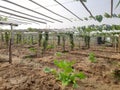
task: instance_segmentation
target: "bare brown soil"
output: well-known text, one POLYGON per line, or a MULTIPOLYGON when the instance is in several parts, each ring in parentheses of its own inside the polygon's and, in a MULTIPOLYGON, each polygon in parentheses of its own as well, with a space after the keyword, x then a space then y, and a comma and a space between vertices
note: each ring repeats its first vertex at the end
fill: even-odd
MULTIPOLYGON (((62 50, 49 50, 45 52, 47 53, 42 56, 44 57, 39 57, 25 58, 25 56, 33 54, 32 55, 35 53, 29 51, 28 46, 17 46, 12 49, 13 51, 12 56, 13 54, 13 62, 14 63, 10 64, 4 61, 8 61, 8 51, 6 48, 0 49, 0 90, 62 90, 61 82, 55 79, 54 75, 50 74, 46 74, 43 70, 45 67, 56 68, 53 62, 55 59, 60 60, 76 61, 76 63, 73 67, 78 71, 83 71, 86 75, 87 76, 86 79, 82 80, 78 80, 79 87, 76 89, 75 90, 120 90, 120 81, 115 78, 113 74, 113 71, 116 69, 120 69, 120 53, 112 52, 110 51, 114 50, 112 48, 108 48, 102 49, 103 51, 97 49, 95 50, 92 48, 88 50, 76 50, 67 52, 62 54, 63 55, 59 57, 55 55, 55 53, 56 51, 60 51, 62 50), (89 61, 88 56, 90 52, 94 52, 96 57, 97 62, 96 63, 92 63, 89 61)), ((71 85, 70 85, 63 89, 66 90, 74 90, 71 85)))

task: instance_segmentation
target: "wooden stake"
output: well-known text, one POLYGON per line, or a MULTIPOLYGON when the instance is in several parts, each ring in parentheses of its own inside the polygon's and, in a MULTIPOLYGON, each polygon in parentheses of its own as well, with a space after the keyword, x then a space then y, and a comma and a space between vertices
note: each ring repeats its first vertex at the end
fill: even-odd
POLYGON ((119 41, 118 46, 118 51, 120 54, 120 34, 119 36, 118 40, 119 38, 118 43, 119 41))
POLYGON ((9 63, 12 63, 12 35, 13 27, 11 23, 11 34, 9 44, 9 63))

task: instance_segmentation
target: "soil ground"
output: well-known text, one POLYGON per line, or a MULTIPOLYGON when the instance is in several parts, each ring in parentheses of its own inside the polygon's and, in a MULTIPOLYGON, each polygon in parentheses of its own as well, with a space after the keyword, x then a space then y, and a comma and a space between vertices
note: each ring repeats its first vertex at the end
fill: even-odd
MULTIPOLYGON (((86 50, 79 49, 75 49, 72 51, 71 51, 64 53, 60 56, 59 57, 55 55, 55 52, 60 51, 61 51, 60 47, 58 50, 49 50, 45 52, 47 54, 45 54, 41 57, 42 56, 37 57, 25 58, 27 56, 33 54, 31 55, 35 54, 28 49, 29 45, 27 46, 22 46, 20 45, 13 48, 12 47, 13 53, 12 52, 13 63, 11 64, 5 61, 8 61, 8 49, 4 48, 1 48, 0 51, 0 90, 62 90, 61 82, 55 79, 54 75, 46 73, 43 70, 45 67, 56 68, 53 62, 55 60, 61 60, 76 61, 76 63, 73 67, 78 71, 81 71, 85 73, 86 77, 86 79, 82 80, 78 80, 79 87, 76 89, 75 90, 120 90, 120 80, 119 80, 113 76, 115 75, 113 74, 114 70, 119 69, 120 69, 120 53, 114 52, 112 47, 103 48, 98 46, 95 48, 91 47, 90 49, 86 50), (90 52, 94 52, 96 57, 97 62, 92 64, 88 58, 90 52)), ((71 85, 70 85, 63 89, 66 90, 74 90, 71 85)))

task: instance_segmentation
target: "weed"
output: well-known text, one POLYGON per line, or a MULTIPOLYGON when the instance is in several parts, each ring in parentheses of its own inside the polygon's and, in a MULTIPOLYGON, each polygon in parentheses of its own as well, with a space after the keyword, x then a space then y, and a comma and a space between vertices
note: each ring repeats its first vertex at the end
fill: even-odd
POLYGON ((61 52, 57 52, 54 54, 58 57, 62 56, 62 53, 61 52))

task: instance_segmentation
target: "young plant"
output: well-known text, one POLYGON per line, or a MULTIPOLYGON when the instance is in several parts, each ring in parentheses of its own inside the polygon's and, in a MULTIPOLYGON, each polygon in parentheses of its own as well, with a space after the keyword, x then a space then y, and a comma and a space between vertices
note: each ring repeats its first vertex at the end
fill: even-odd
POLYGON ((31 35, 30 43, 33 45, 34 41, 33 35, 31 35))
POLYGON ((60 80, 62 84, 63 88, 68 85, 71 84, 73 84, 73 87, 76 88, 78 87, 77 81, 75 80, 80 79, 84 79, 86 77, 84 73, 82 72, 76 72, 74 68, 73 70, 73 64, 76 62, 70 62, 63 60, 57 61, 59 60, 55 60, 54 63, 59 69, 59 70, 52 69, 48 68, 48 67, 43 70, 47 73, 51 73, 50 72, 54 74, 58 80, 60 80))
POLYGON ((34 53, 38 52, 37 51, 37 49, 32 47, 28 49, 30 50, 30 51, 34 53))
POLYGON ((65 43, 66 39, 64 35, 62 36, 63 46, 62 44, 63 49, 63 52, 66 51, 65 48, 65 43))
POLYGON ((39 32, 39 39, 38 40, 39 46, 41 46, 42 36, 42 32, 39 32))
POLYGON ((57 52, 54 54, 58 57, 62 56, 63 53, 59 52, 57 52))
POLYGON ((93 63, 97 62, 96 61, 95 54, 94 53, 90 53, 89 56, 89 60, 93 63))
POLYGON ((70 33, 69 35, 70 41, 70 45, 72 51, 74 47, 74 39, 73 34, 70 33))
POLYGON ((53 49, 54 47, 54 45, 49 45, 48 44, 47 49, 53 49))
POLYGON ((60 39, 61 41, 60 35, 57 35, 58 39, 58 43, 57 41, 58 47, 60 44, 60 39))
POLYGON ((16 36, 16 42, 17 44, 21 43, 22 39, 22 37, 21 33, 17 33, 16 36))
POLYGON ((43 41, 43 45, 42 54, 45 53, 46 50, 48 45, 49 36, 48 32, 45 32, 45 39, 43 41))
POLYGON ((3 43, 4 41, 4 36, 1 32, 1 39, 3 43))
POLYGON ((5 40, 8 47, 9 41, 9 33, 7 32, 5 32, 5 40))

